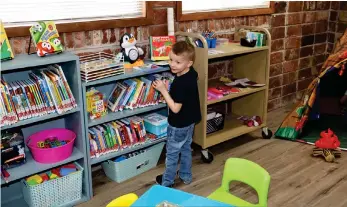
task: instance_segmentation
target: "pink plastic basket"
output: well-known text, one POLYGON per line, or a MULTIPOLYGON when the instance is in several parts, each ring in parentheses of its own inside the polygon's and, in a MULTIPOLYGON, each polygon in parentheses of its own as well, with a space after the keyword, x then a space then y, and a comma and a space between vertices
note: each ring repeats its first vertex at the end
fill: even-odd
POLYGON ((30 150, 35 161, 46 164, 58 162, 67 159, 71 155, 73 150, 74 142, 76 138, 76 134, 68 129, 60 128, 56 128, 54 129, 44 130, 31 135, 26 141, 26 143, 30 150), (53 148, 38 148, 37 143, 41 141, 44 142, 48 138, 55 137, 59 140, 67 140, 71 141, 64 145, 53 148))

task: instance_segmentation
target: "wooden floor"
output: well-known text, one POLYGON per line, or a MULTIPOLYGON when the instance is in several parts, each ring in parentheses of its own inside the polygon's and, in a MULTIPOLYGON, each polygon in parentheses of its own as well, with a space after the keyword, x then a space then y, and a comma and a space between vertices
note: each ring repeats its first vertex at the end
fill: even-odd
MULTIPOLYGON (((322 159, 310 156, 313 146, 305 144, 277 139, 265 140, 260 138, 260 132, 258 133, 239 137, 222 144, 210 148, 211 152, 215 155, 213 163, 209 164, 205 164, 201 162, 199 152, 196 148, 194 152, 193 163, 193 181, 190 185, 178 184, 176 188, 188 192, 203 196, 207 196, 220 185, 223 167, 225 160, 230 157, 239 157, 251 160, 259 164, 267 170, 271 176, 270 192, 268 198, 268 207, 286 207, 284 206, 306 207, 310 206, 321 207, 347 207, 347 153, 343 152, 342 157, 337 160, 337 163, 327 163, 322 159)), ((95 172, 93 176, 94 196, 90 201, 79 205, 81 207, 105 207, 108 202, 121 195, 131 192, 141 195, 150 187, 154 184, 155 175, 163 173, 164 166, 162 158, 160 164, 154 169, 121 184, 117 184, 106 177, 102 171, 95 172)), ((231 193, 251 202, 256 202, 257 198, 255 192, 247 187, 236 183, 231 185, 231 193)), ((287 113, 289 107, 270 112, 268 119, 270 128, 275 131, 287 113)))

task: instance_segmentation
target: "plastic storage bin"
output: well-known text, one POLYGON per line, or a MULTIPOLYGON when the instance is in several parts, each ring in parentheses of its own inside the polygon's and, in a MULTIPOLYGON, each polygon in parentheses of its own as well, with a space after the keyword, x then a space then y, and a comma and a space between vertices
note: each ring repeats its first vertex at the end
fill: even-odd
POLYGON ((32 186, 28 185, 24 179, 21 181, 22 185, 22 190, 24 199, 30 207, 53 207, 62 205, 76 200, 80 200, 82 195, 82 183, 83 169, 77 162, 73 163, 78 167, 78 171, 62 177, 47 181, 37 185, 32 186))
POLYGON ((136 176, 153 168, 157 165, 160 156, 162 151, 165 144, 164 141, 153 146, 146 148, 144 153, 141 153, 133 157, 123 160, 119 162, 115 162, 111 160, 101 163, 107 177, 118 183, 120 183, 131 178, 136 176))
POLYGON ((168 122, 168 118, 165 116, 161 115, 157 113, 152 113, 143 117, 146 131, 147 131, 158 136, 160 136, 167 133, 168 122))
POLYGON ((61 128, 57 128, 53 129, 43 130, 33 134, 25 141, 30 150, 32 154, 34 160, 38 162, 48 164, 58 162, 66 159, 71 156, 74 146, 74 142, 76 138, 76 134, 72 131, 67 129, 61 128), (53 148, 39 148, 36 144, 40 141, 44 142, 47 138, 51 138, 55 137, 59 140, 70 140, 67 144, 53 148))

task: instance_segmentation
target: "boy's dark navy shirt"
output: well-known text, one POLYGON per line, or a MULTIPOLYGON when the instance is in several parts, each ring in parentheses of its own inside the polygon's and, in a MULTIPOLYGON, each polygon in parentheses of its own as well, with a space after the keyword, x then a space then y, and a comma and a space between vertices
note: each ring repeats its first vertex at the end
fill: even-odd
POLYGON ((182 106, 180 110, 176 115, 169 107, 169 112, 168 121, 171 126, 179 128, 185 127, 190 125, 194 123, 198 123, 201 119, 200 105, 198 88, 197 83, 198 75, 192 66, 188 72, 180 76, 175 76, 170 88, 170 95, 176 104, 181 102, 182 106))

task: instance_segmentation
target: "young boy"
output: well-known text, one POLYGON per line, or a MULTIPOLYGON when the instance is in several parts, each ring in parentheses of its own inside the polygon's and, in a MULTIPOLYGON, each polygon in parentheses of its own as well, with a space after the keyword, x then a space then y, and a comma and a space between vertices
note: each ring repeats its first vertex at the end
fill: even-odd
POLYGON ((163 96, 167 104, 169 109, 167 134, 166 155, 166 168, 164 174, 156 176, 156 182, 164 186, 172 187, 174 183, 179 157, 181 155, 180 163, 179 178, 186 184, 190 184, 192 181, 192 174, 191 169, 192 161, 191 146, 193 133, 195 124, 201 120, 200 106, 197 82, 198 74, 192 67, 195 57, 194 47, 191 44, 181 41, 174 44, 169 55, 170 59, 169 63, 171 71, 175 76, 169 93, 162 80, 154 81, 153 85, 163 96))

